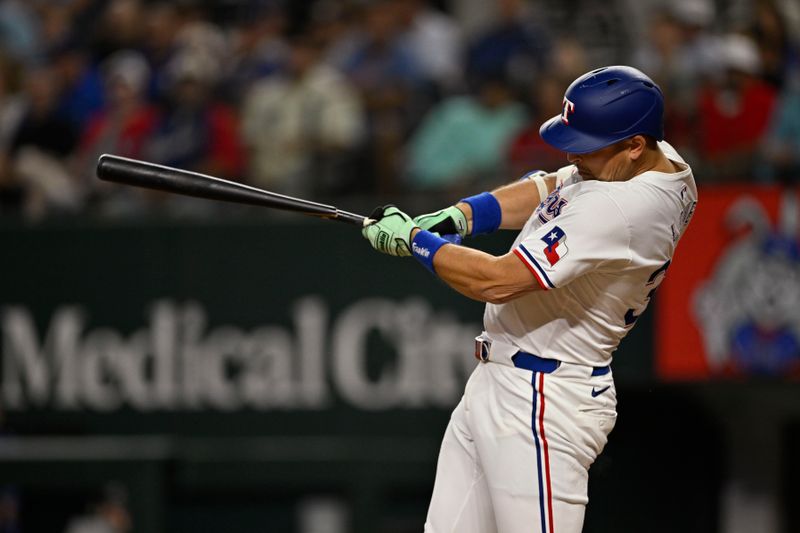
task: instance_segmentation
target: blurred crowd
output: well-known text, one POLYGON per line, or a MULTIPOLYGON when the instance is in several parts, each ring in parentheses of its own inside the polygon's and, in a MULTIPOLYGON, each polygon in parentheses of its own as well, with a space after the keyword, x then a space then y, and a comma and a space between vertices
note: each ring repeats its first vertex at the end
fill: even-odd
POLYGON ((322 200, 358 196, 379 200, 399 195, 453 198, 509 181, 530 169, 562 167, 566 158, 543 143, 537 133, 542 121, 560 112, 564 89, 578 74, 605 64, 632 64, 658 81, 667 98, 666 137, 692 163, 700 183, 744 181, 772 182, 800 180, 800 5, 794 0, 620 0, 600 3, 587 0, 205 0, 1 0, 0 5, 0 213, 35 218, 53 214, 91 213, 110 217, 160 212, 182 215, 209 209, 209 203, 103 183, 94 177, 98 155, 110 153, 206 173, 289 194, 322 200))

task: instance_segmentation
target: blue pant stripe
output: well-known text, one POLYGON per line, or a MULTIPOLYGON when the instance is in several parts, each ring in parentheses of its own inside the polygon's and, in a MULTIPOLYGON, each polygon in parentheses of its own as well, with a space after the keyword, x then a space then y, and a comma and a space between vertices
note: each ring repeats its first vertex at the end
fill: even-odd
POLYGON ((537 397, 536 380, 538 373, 533 371, 532 376, 533 395, 532 408, 532 431, 535 443, 537 454, 538 482, 539 488, 540 511, 541 521, 541 533, 547 533, 546 526, 546 515, 544 502, 543 475, 541 445, 536 427, 537 409, 537 397))

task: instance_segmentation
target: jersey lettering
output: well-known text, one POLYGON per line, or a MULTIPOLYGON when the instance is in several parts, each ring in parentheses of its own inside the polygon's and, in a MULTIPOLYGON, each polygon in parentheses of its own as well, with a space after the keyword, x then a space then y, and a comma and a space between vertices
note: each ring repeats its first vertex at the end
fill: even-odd
POLYGON ((568 201, 560 196, 560 186, 548 196, 540 207, 538 213, 538 218, 542 223, 546 223, 560 215, 563 208, 567 205, 568 201))

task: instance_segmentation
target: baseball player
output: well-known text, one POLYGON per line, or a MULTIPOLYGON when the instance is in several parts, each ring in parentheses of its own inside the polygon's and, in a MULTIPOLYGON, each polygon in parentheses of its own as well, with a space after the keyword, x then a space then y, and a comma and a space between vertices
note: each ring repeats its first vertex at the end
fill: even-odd
POLYGON ((433 493, 425 526, 425 532, 575 533, 581 531, 587 502, 588 469, 605 445, 616 419, 616 393, 610 365, 615 348, 635 323, 667 271, 678 241, 687 227, 698 198, 691 168, 663 138, 663 97, 660 88, 641 71, 620 65, 595 69, 573 81, 565 93, 562 113, 540 126, 542 139, 566 153, 569 165, 553 173, 532 172, 516 183, 461 200, 454 206, 413 219, 395 207, 380 208, 374 216, 380 220, 364 228, 364 235, 378 251, 399 256, 411 255, 461 294, 487 303, 484 318, 484 332, 475 340, 478 363, 450 420, 441 447, 433 493), (440 235, 467 236, 501 229, 521 230, 509 253, 498 257, 451 243, 440 235))

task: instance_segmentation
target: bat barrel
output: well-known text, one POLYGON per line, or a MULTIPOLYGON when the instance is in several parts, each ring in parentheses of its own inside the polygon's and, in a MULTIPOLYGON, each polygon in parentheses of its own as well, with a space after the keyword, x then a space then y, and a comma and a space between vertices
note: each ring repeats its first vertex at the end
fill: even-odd
POLYGON ((98 159, 97 174, 101 180, 142 187, 207 199, 220 200, 298 212, 303 214, 363 225, 363 217, 349 213, 341 212, 332 206, 266 191, 255 187, 202 174, 141 161, 105 154, 98 159))

